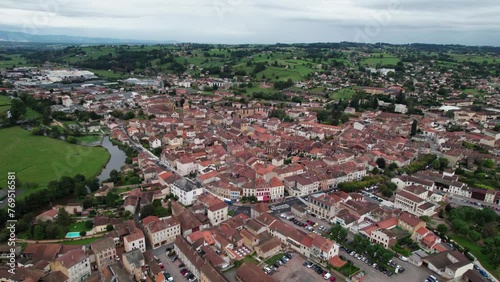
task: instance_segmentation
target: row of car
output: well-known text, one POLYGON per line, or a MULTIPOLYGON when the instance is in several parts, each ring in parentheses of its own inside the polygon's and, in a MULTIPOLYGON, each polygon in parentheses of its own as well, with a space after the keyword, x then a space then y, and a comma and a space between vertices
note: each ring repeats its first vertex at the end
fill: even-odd
MULTIPOLYGON (((347 248, 341 245, 340 249, 346 252, 353 257, 361 261, 385 274, 390 277, 394 274, 393 272, 376 263, 373 262, 368 258, 360 254, 358 254, 354 251, 347 248)), ((340 256, 340 258, 345 260, 344 256, 340 256)), ((352 261, 348 260, 346 260, 350 263, 352 263, 352 261)))
POLYGON ((315 271, 317 274, 322 275, 322 277, 326 280, 334 281, 337 279, 329 273, 324 271, 321 267, 321 266, 315 264, 311 262, 304 262, 303 265, 315 271))
MULTIPOLYGON (((189 270, 188 271, 185 264, 181 262, 178 266, 179 268, 179 272, 190 282, 194 282, 198 279, 194 276, 193 272, 192 274, 189 270)), ((170 258, 172 263, 178 260, 178 256, 173 249, 173 248, 168 247, 170 248, 166 248, 166 255, 170 258)), ((172 282, 174 281, 173 278, 168 272, 164 271, 164 275, 167 281, 172 282)), ((163 269, 163 263, 159 266, 163 269)))
POLYGON ((266 274, 272 274, 272 272, 277 271, 280 266, 285 265, 288 261, 292 259, 293 255, 292 253, 285 253, 283 257, 277 260, 274 264, 270 265, 267 266, 263 269, 266 274))

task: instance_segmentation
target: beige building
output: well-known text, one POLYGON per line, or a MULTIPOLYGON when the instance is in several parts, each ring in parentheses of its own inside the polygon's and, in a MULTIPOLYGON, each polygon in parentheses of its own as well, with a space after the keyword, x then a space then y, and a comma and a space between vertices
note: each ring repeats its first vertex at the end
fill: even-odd
POLYGON ((216 226, 220 224, 222 222, 228 219, 228 205, 224 202, 220 202, 215 204, 207 208, 207 216, 212 226, 216 226))
POLYGON ((148 238, 154 250, 159 247, 170 243, 174 241, 176 237, 181 234, 181 226, 179 221, 173 217, 169 217, 169 218, 162 220, 159 219, 151 222, 146 225, 145 228, 148 238))
POLYGON ((134 276, 135 280, 136 281, 140 281, 143 277, 142 268, 145 264, 145 259, 142 253, 139 249, 135 249, 122 255, 123 259, 123 265, 125 269, 128 272, 134 276))
POLYGON ((318 194, 311 195, 307 204, 309 210, 313 213, 320 217, 328 220, 329 221, 333 219, 338 213, 340 209, 340 205, 339 204, 341 200, 339 196, 335 195, 329 195, 325 193, 316 193, 318 194))
POLYGON ((431 216, 435 213, 435 206, 431 203, 430 203, 414 194, 408 191, 404 190, 399 192, 395 196, 394 202, 396 208, 399 208, 412 214, 420 217, 424 215, 431 216))
POLYGON ((68 282, 76 282, 81 281, 85 279, 91 275, 91 269, 89 257, 82 249, 74 249, 57 258, 50 263, 50 268, 52 272, 59 271, 65 274, 68 278, 68 282))
POLYGON ((146 246, 145 237, 143 231, 139 229, 138 229, 133 233, 128 235, 123 238, 125 252, 129 252, 133 250, 134 249, 138 249, 142 252, 146 252, 146 246))
POLYGON ((112 264, 116 261, 116 252, 115 243, 112 237, 107 237, 100 240, 91 243, 91 249, 94 253, 95 257, 95 260, 99 270, 101 270, 112 264))
POLYGON ((258 256, 259 257, 266 259, 279 253, 280 253, 281 249, 281 242, 278 238, 274 237, 272 237, 272 238, 261 244, 255 247, 254 249, 258 256))

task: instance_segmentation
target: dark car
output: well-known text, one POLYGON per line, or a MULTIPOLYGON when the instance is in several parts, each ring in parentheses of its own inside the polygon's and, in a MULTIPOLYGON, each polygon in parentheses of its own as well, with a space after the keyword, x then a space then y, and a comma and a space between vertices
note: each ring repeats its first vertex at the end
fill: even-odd
POLYGON ((393 274, 391 271, 388 271, 387 274, 387 276, 391 277, 393 274))
POLYGON ((304 260, 303 266, 308 266, 308 263, 305 261, 304 260))
POLYGON ((178 267, 181 268, 185 267, 185 265, 186 264, 182 263, 181 264, 180 263, 178 267))
POLYGON ((293 255, 292 253, 286 253, 285 256, 290 259, 292 259, 293 255))
MULTIPOLYGON (((280 264, 279 266, 279 263, 275 262, 273 265, 274 267, 279 268, 280 264)), ((307 264, 307 262, 304 262, 304 266, 308 265, 307 264)))
POLYGON ((324 272, 322 268, 318 268, 316 271, 317 273, 321 275, 321 274, 325 273, 324 272))

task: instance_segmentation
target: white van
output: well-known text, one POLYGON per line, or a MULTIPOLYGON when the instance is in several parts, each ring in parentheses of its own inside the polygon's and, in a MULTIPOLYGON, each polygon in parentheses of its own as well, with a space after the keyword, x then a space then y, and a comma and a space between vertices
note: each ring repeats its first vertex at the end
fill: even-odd
POLYGON ((409 259, 408 258, 404 256, 400 256, 400 259, 405 262, 408 262, 409 259))

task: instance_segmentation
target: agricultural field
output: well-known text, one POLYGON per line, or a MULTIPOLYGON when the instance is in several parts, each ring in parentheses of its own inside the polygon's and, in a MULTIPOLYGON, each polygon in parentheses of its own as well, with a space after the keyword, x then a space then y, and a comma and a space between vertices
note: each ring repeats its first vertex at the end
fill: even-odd
POLYGON ((27 64, 25 59, 20 57, 22 56, 17 54, 15 55, 2 55, 2 57, 0 57, 0 69, 3 68, 11 68, 14 66, 26 66, 27 64), (4 57, 6 58, 1 58, 4 57))
POLYGON ((458 62, 469 62, 482 63, 486 61, 489 64, 498 63, 500 62, 500 58, 496 58, 492 56, 481 55, 477 55, 457 54, 448 54, 458 62))
POLYGON ((379 56, 381 55, 375 54, 371 57, 362 59, 361 64, 361 65, 374 67, 379 64, 383 66, 386 65, 396 65, 400 60, 399 58, 386 54, 382 54, 383 58, 379 56))
POLYGON ((93 177, 98 175, 102 168, 107 162, 109 158, 109 154, 104 148, 98 147, 87 147, 78 145, 70 144, 64 141, 40 136, 34 136, 30 132, 17 127, 12 127, 0 130, 0 154, 2 157, 2 165, 0 168, 0 183, 5 183, 7 172, 15 172, 18 179, 22 182, 27 182, 36 183, 40 187, 46 186, 48 182, 58 179, 63 176, 73 176, 80 173, 88 177, 93 177))

